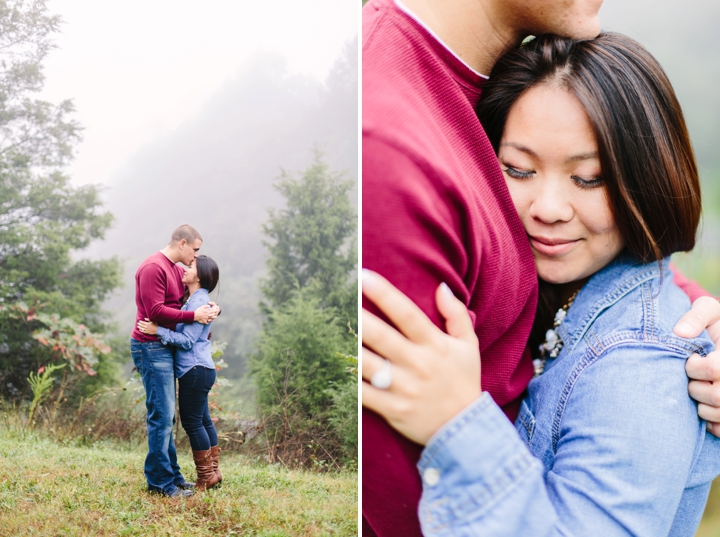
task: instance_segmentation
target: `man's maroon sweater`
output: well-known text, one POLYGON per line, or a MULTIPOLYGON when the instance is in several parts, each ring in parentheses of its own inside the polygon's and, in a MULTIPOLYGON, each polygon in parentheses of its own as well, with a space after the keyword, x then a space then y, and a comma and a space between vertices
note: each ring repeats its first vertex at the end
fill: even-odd
POLYGON ((185 286, 182 282, 184 272, 182 268, 176 265, 161 252, 157 252, 146 259, 137 270, 135 277, 136 289, 135 297, 137 309, 136 320, 131 337, 140 342, 158 341, 156 336, 141 333, 137 327, 137 321, 147 318, 161 326, 174 330, 177 323, 192 323, 194 319, 194 311, 180 311, 185 290, 185 286))
MULTIPOLYGON (((411 17, 397 8, 391 0, 371 0, 363 9, 363 118, 362 122, 363 184, 363 267, 379 272, 415 301, 438 326, 443 326, 434 303, 436 287, 444 281, 468 307, 479 339, 482 365, 482 387, 514 419, 518 400, 533 374, 532 364, 526 345, 536 307, 537 279, 529 243, 513 204, 492 148, 474 112, 484 79, 469 69, 411 17)), ((417 508, 422 486, 415 466, 422 448, 393 431, 378 415, 364 409, 362 467, 364 532, 390 537, 420 535, 417 508)), ((363 307, 375 311, 371 304, 364 301, 363 307)))

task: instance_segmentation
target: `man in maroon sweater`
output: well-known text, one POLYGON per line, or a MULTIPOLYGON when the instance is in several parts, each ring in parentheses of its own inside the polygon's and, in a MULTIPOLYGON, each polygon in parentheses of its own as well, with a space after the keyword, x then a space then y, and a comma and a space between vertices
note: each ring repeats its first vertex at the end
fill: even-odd
POLYGON ((148 319, 174 331, 176 324, 198 322, 206 324, 214 319, 220 310, 217 306, 208 305, 193 311, 180 311, 186 286, 182 282, 184 271, 177 263, 192 266, 203 241, 200 235, 192 226, 182 225, 175 230, 168 245, 145 260, 135 274, 137 315, 131 338, 131 351, 134 363, 142 378, 146 394, 148 449, 144 471, 148 484, 148 490, 172 497, 191 495, 193 485, 184 479, 178 466, 172 431, 175 415, 175 385, 172 348, 164 346, 155 335, 149 335, 138 331, 137 321, 148 319))
MULTIPOLYGON (((363 267, 379 272, 412 298, 437 325, 442 323, 434 303, 436 287, 444 281, 466 305, 475 323, 482 358, 483 386, 512 420, 534 370, 526 346, 537 302, 536 274, 528 240, 512 203, 494 153, 474 112, 485 78, 500 55, 528 35, 548 32, 579 37, 594 37, 599 31, 598 11, 602 0, 370 0, 363 9, 363 267)), ((387 537, 421 534, 416 510, 422 485, 415 466, 422 448, 396 433, 377 415, 363 408, 362 462, 363 498, 363 534, 387 537)), ((695 378, 704 380, 713 380, 707 369, 701 369, 695 378)), ((701 326, 711 324, 708 312, 701 312, 701 326)), ((363 306, 377 313, 370 303, 363 306)), ((712 398, 704 391, 705 403, 712 398)))

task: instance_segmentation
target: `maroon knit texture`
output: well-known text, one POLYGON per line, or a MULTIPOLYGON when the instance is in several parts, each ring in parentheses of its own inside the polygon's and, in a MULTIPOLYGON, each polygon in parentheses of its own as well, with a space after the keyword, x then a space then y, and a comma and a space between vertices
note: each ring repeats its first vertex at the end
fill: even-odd
MULTIPOLYGON (((526 345, 537 303, 537 278, 529 243, 513 205, 495 154, 473 110, 480 96, 483 81, 390 0, 371 0, 363 9, 363 210, 363 267, 379 272, 415 301, 437 326, 444 326, 435 305, 435 288, 444 281, 467 306, 475 324, 481 352, 482 386, 513 420, 521 397, 534 371, 526 345)), ((422 448, 393 431, 379 415, 363 409, 363 534, 390 537, 421 535, 417 513, 421 484, 416 465, 422 448)), ((378 313, 366 300, 362 306, 378 313)))
POLYGON ((141 342, 158 341, 156 336, 141 333, 137 327, 137 321, 147 318, 161 326, 174 330, 178 323, 192 323, 194 319, 194 311, 180 311, 185 290, 185 286, 182 282, 184 270, 172 262, 161 252, 157 252, 145 260, 137 270, 135 275, 136 291, 135 297, 137 309, 136 320, 131 337, 141 342))

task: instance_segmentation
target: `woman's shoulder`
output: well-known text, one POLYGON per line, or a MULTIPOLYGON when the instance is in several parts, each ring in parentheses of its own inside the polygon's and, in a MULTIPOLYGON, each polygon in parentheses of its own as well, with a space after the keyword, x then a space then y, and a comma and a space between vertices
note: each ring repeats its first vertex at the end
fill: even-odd
POLYGON ((668 260, 650 263, 638 263, 626 258, 603 270, 601 274, 594 276, 577 296, 578 310, 569 312, 565 337, 575 346, 583 343, 596 349, 610 349, 617 346, 632 345, 639 352, 644 345, 651 354, 663 349, 684 358, 694 352, 704 355, 713 350, 713 344, 705 332, 695 339, 684 339, 675 335, 673 329, 678 320, 689 310, 691 305, 688 297, 674 282, 668 260))
POLYGON ((187 309, 194 310, 201 306, 205 304, 209 301, 209 294, 207 290, 203 288, 198 288, 188 299, 187 304, 187 309))

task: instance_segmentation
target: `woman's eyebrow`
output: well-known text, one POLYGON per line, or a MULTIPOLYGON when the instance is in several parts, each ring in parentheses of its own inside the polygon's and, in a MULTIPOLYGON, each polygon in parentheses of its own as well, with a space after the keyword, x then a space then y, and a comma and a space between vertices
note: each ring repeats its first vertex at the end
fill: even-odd
POLYGON ((511 142, 503 142, 499 145, 502 147, 507 146, 512 147, 516 149, 529 155, 534 158, 538 158, 538 155, 534 151, 527 147, 523 145, 517 143, 511 142))
MULTIPOLYGON (((534 158, 539 158, 537 153, 528 147, 518 143, 512 142, 504 142, 499 145, 502 147, 508 146, 516 149, 529 155, 534 158)), ((592 152, 581 153, 571 156, 566 159, 566 162, 573 162, 585 160, 595 159, 599 158, 598 151, 590 151, 592 152)))
POLYGON ((599 158, 598 151, 583 153, 572 156, 567 159, 567 162, 572 162, 584 160, 595 159, 599 158))

